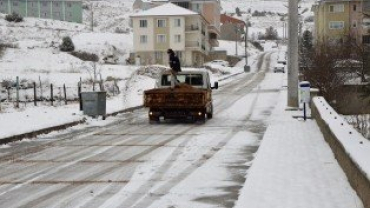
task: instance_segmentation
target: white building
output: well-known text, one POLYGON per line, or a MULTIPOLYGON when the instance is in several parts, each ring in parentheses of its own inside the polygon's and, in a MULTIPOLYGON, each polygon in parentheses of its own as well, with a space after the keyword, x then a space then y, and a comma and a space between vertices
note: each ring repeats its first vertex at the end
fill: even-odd
POLYGON ((202 66, 204 62, 204 59, 210 50, 209 41, 207 37, 209 23, 198 13, 178 6, 171 3, 167 3, 138 13, 131 16, 133 25, 134 43, 134 50, 136 57, 140 57, 140 64, 168 64, 168 58, 166 52, 168 48, 172 48, 178 55, 181 61, 181 66, 202 66))

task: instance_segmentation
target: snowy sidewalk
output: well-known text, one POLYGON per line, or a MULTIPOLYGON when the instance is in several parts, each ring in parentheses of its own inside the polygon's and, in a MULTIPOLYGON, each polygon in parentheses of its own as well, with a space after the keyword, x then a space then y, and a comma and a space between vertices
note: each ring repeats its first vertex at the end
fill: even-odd
POLYGON ((310 120, 296 119, 292 116, 301 116, 303 112, 291 111, 286 111, 287 92, 284 89, 281 93, 281 101, 272 114, 268 127, 247 178, 246 183, 242 190, 236 208, 264 208, 268 207, 273 208, 363 208, 362 203, 350 185, 344 173, 338 164, 329 146, 325 141, 321 132, 315 120, 310 120))

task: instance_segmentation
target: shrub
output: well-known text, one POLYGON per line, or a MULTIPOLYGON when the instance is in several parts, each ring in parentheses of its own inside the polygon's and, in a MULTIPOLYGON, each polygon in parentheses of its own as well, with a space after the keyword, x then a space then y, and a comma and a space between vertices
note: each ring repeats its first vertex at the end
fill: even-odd
POLYGON ((69 52, 74 51, 74 45, 70 37, 67 36, 63 38, 62 43, 60 46, 60 50, 65 52, 69 52))
POLYGON ((255 10, 252 15, 252 16, 259 17, 266 16, 266 11, 260 12, 256 10, 255 10))
POLYGON ((308 16, 303 20, 306 22, 314 22, 314 16, 308 16))
POLYGON ((99 59, 98 55, 97 55, 93 53, 82 52, 74 51, 75 52, 71 52, 71 56, 72 55, 84 61, 90 61, 97 62, 99 59))
POLYGON ((253 46, 261 51, 265 50, 264 49, 260 43, 256 41, 252 41, 251 43, 253 46))
POLYGON ((19 22, 23 21, 23 17, 18 14, 14 12, 11 14, 9 14, 5 16, 5 20, 9 22, 19 22))

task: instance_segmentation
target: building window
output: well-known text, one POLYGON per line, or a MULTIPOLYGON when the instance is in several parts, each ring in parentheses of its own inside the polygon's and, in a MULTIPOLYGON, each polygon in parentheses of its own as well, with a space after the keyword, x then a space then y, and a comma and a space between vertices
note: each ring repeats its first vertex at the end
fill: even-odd
POLYGON ((197 3, 195 3, 194 6, 193 12, 194 11, 198 13, 202 12, 201 11, 201 7, 202 9, 201 4, 197 3))
POLYGON ((181 19, 174 19, 174 27, 181 27, 181 19))
POLYGON ((330 5, 329 8, 329 12, 334 13, 344 12, 344 5, 342 4, 338 4, 334 5, 330 5))
POLYGON ((72 17, 72 12, 68 12, 68 17, 72 17))
POLYGON ((147 20, 141 20, 139 21, 140 23, 140 27, 142 28, 146 28, 147 26, 147 20))
POLYGON ((158 60, 162 60, 163 58, 163 52, 157 51, 155 51, 155 59, 158 60))
POLYGON ((180 43, 181 41, 181 35, 174 35, 175 44, 176 43, 180 43))
POLYGON ((165 43, 166 41, 166 35, 162 34, 158 34, 160 35, 157 35, 157 43, 165 43))
POLYGON ((370 35, 364 35, 363 38, 363 43, 368 44, 370 43, 370 35))
POLYGON ((356 28, 357 26, 357 21, 355 20, 353 20, 352 25, 353 28, 356 28))
POLYGON ((140 35, 140 43, 147 43, 148 41, 148 36, 146 35, 140 35))
POLYGON ((16 1, 14 1, 13 4, 13 6, 18 6, 18 2, 16 1))
POLYGON ((57 2, 54 3, 55 7, 59 7, 59 3, 57 2))
POLYGON ((357 10, 357 6, 355 5, 353 5, 353 11, 356 11, 357 10))
POLYGON ((181 7, 188 9, 190 8, 190 3, 188 2, 173 2, 176 4, 181 7))
POLYGON ((68 2, 67 5, 67 7, 72 7, 72 3, 68 2))
POLYGON ((344 22, 342 21, 332 21, 330 22, 329 23, 329 29, 343 29, 344 27, 344 22))
POLYGON ((157 27, 166 27, 166 20, 162 19, 158 19, 160 20, 157 20, 157 27))
POLYGON ((42 6, 45 7, 47 7, 48 3, 47 5, 47 2, 42 2, 42 6))
POLYGON ((56 12, 55 15, 56 17, 60 17, 60 12, 56 12))

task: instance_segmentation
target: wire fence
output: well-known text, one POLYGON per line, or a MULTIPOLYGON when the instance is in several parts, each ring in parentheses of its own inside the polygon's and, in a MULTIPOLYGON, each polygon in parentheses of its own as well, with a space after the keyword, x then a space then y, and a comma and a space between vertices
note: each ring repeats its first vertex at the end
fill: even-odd
POLYGON ((57 106, 66 105, 70 103, 75 103, 80 101, 81 97, 81 92, 98 91, 106 91, 108 97, 114 96, 120 94, 119 88, 115 82, 111 83, 107 82, 105 86, 101 83, 99 83, 99 87, 97 87, 91 83, 86 83, 82 84, 79 82, 73 86, 60 85, 48 84, 38 84, 35 82, 26 86, 21 86, 1 87, 0 94, 0 113, 3 106, 7 106, 11 105, 15 107, 15 108, 31 106, 57 106))

